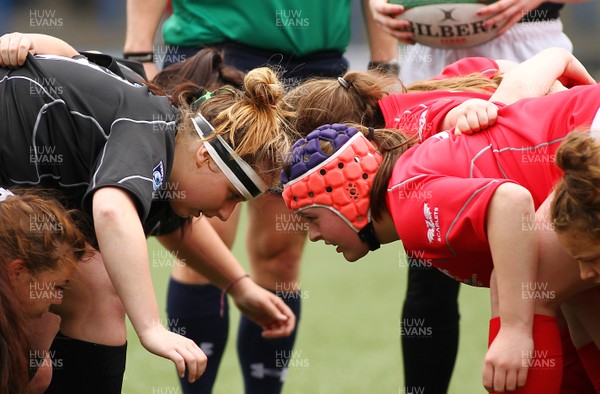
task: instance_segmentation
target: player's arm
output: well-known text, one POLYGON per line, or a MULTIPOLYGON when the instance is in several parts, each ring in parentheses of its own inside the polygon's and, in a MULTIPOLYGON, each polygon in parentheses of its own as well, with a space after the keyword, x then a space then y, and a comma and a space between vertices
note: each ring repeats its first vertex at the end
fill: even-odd
POLYGON ((534 304, 533 299, 522 297, 522 286, 535 282, 537 273, 538 247, 537 234, 533 226, 526 225, 528 220, 535 220, 535 210, 531 193, 521 186, 513 183, 504 183, 495 190, 488 206, 486 216, 486 229, 494 266, 494 273, 497 285, 498 303, 498 311, 502 324, 499 332, 490 347, 484 360, 483 379, 484 386, 490 391, 512 391, 517 387, 521 387, 525 384, 527 376, 527 368, 522 356, 533 352, 533 340, 532 333, 534 304))
POLYGON ((397 75, 399 71, 398 56, 398 43, 396 39, 381 28, 374 19, 372 11, 369 5, 370 0, 362 0, 362 6, 363 14, 368 35, 370 54, 370 68, 375 68, 379 67, 380 70, 397 75))
POLYGON ((191 226, 185 230, 183 238, 180 231, 175 231, 169 234, 158 236, 159 241, 169 250, 176 251, 178 258, 184 259, 186 264, 208 278, 213 284, 222 289, 227 289, 240 311, 262 327, 264 337, 275 337, 288 336, 293 330, 295 326, 295 315, 280 298, 259 286, 251 278, 238 279, 244 277, 245 272, 235 257, 223 242, 209 222, 204 218, 194 219, 191 226))
POLYGON ((369 0, 369 6, 374 22, 378 24, 383 31, 394 37, 401 42, 405 44, 414 44, 413 33, 409 31, 410 26, 410 22, 397 17, 404 11, 404 7, 399 4, 391 4, 386 0, 369 0))
POLYGON ((0 37, 0 66, 11 67, 17 67, 23 65, 28 53, 35 54, 51 54, 69 57, 79 54, 74 48, 64 41, 56 37, 43 34, 25 34, 16 32, 14 33, 8 33, 0 37))
MULTIPOLYGON (((167 0, 127 0, 127 11, 126 36, 123 50, 124 54, 136 54, 153 53, 153 46, 154 38, 167 4, 167 0)), ((148 79, 152 80, 158 71, 154 62, 143 63, 148 79)))
POLYGON ((569 87, 577 85, 596 84, 594 79, 580 62, 568 51, 561 48, 549 48, 544 50, 505 73, 503 79, 490 101, 501 102, 508 105, 522 98, 537 97, 543 96, 555 89, 557 80, 563 85, 569 87))
POLYGON ((145 234, 135 204, 127 192, 120 188, 104 187, 94 191, 92 205, 95 231, 104 263, 110 278, 124 306, 126 312, 143 346, 152 353, 172 360, 176 365, 179 375, 183 377, 187 368, 189 381, 193 382, 202 374, 206 366, 206 357, 193 341, 169 331, 160 323, 158 308, 150 273, 145 234))

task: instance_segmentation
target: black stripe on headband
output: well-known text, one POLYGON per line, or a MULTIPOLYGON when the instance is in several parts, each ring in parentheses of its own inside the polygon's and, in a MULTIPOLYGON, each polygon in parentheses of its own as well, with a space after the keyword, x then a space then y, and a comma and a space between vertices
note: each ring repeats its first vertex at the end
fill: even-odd
MULTIPOLYGON (((227 143, 220 138, 214 138, 205 142, 210 144, 221 159, 253 197, 257 197, 263 192, 241 167, 223 144, 227 143)), ((214 128, 203 116, 199 115, 192 118, 192 120, 198 127, 202 133, 204 138, 206 138, 213 134, 214 128)))

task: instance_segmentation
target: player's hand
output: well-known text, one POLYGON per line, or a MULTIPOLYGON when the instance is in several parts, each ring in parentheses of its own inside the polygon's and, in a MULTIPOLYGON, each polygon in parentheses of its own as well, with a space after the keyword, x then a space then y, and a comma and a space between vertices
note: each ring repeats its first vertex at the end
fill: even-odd
POLYGON ((197 345, 194 341, 177 334, 169 331, 158 322, 139 333, 139 338, 141 343, 148 351, 159 356, 169 359, 175 363, 178 374, 182 379, 185 375, 186 367, 188 372, 188 381, 191 383, 198 379, 205 371, 207 362, 207 357, 197 345))
POLYGON ((444 129, 454 128, 454 135, 470 134, 484 130, 492 126, 496 123, 498 109, 496 105, 486 100, 480 99, 469 99, 448 112, 444 121, 444 129))
POLYGON ((248 278, 237 282, 230 292, 236 305, 243 314, 258 324, 263 328, 262 336, 266 338, 274 338, 288 336, 294 331, 296 319, 295 316, 289 307, 285 304, 283 300, 258 285, 248 278))
POLYGON ((33 40, 28 35, 20 33, 8 33, 0 36, 0 66, 5 67, 11 67, 15 68, 23 65, 26 59, 28 52, 35 54, 35 48, 33 40))
POLYGON ((531 334, 518 329, 501 327, 500 331, 492 343, 484 359, 483 374, 483 384, 487 391, 492 392, 496 392, 513 391, 517 388, 525 386, 527 378, 528 368, 534 348, 533 340, 531 334))
POLYGON ((413 33, 410 30, 410 21, 395 18, 403 12, 404 12, 404 7, 399 4, 389 4, 387 0, 370 0, 369 5, 373 18, 378 24, 382 30, 394 37, 403 43, 411 45, 415 44, 413 33))
POLYGON ((547 0, 499 0, 489 5, 481 8, 477 13, 480 15, 486 15, 491 17, 484 21, 483 24, 487 29, 493 26, 501 26, 498 34, 502 34, 512 27, 524 17, 526 13, 535 9, 547 0))

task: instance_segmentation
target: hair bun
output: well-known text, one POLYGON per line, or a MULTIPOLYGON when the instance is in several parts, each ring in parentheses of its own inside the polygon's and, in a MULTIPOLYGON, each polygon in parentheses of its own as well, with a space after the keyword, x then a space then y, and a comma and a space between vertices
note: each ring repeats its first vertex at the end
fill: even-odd
POLYGON ((275 71, 267 67, 260 67, 252 70, 248 72, 244 80, 244 88, 247 96, 254 106, 259 107, 269 107, 277 104, 285 92, 285 89, 283 85, 279 80, 275 71))
POLYGON ((578 132, 571 132, 558 150, 556 156, 556 165, 565 172, 563 177, 565 184, 567 193, 581 205, 591 207, 600 205, 600 144, 591 138, 588 133, 578 132))

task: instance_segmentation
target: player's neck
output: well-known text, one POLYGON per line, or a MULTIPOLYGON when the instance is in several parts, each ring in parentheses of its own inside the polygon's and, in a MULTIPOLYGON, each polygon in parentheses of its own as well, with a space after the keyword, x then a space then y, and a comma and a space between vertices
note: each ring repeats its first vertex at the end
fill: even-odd
POLYGON ((381 219, 373 221, 374 230, 378 240, 382 244, 390 243, 399 239, 394 223, 389 213, 385 212, 382 215, 381 219))

